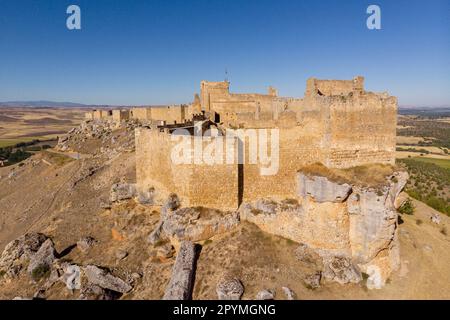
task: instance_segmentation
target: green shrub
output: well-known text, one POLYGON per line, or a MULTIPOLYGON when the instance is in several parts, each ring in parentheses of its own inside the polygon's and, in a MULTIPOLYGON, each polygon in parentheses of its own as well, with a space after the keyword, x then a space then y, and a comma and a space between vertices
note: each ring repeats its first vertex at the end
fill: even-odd
POLYGON ((403 205, 399 208, 399 212, 403 214, 412 215, 414 214, 414 205, 413 205, 411 200, 409 199, 407 199, 403 205))

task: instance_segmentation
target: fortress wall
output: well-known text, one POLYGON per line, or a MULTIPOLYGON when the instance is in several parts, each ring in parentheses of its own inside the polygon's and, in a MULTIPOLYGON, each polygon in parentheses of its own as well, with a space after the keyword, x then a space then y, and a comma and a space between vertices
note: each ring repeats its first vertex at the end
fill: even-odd
POLYGON ((85 120, 93 120, 94 118, 94 112, 92 111, 88 111, 90 112, 85 112, 85 120))
MULTIPOLYGON (((173 164, 171 157, 172 147, 179 142, 171 140, 171 136, 167 133, 154 129, 136 128, 136 157, 137 187, 139 191, 146 191, 153 187, 156 191, 158 200, 162 201, 171 193, 176 193, 181 199, 184 206, 201 206, 233 210, 238 207, 238 168, 237 164, 210 165, 206 164, 173 164)), ((197 137, 191 137, 192 145, 197 137)))
POLYGON ((124 121, 129 119, 130 117, 130 111, 128 110, 113 110, 112 113, 112 120, 118 122, 124 121))
POLYGON ((131 112, 132 114, 132 118, 138 120, 142 120, 146 121, 147 120, 151 120, 151 109, 153 108, 145 107, 140 107, 138 108, 132 108, 131 112))
POLYGON ((326 96, 339 95, 346 95, 354 91, 364 91, 364 77, 356 77, 351 80, 322 80, 311 78, 307 80, 307 85, 306 89, 305 96, 308 96, 317 94, 326 96))
MULTIPOLYGON (((322 136, 319 130, 323 129, 316 123, 310 123, 303 127, 297 126, 280 130, 279 135, 280 146, 279 151, 279 171, 274 175, 269 175, 265 176, 261 175, 261 167, 270 167, 267 165, 245 163, 244 168, 243 198, 244 202, 253 201, 261 198, 268 197, 278 199, 295 198, 296 190, 296 184, 295 177, 298 170, 305 165, 323 161, 325 155, 321 148, 322 142, 322 136)), ((270 152, 270 145, 266 148, 270 152)))
POLYGON ((397 115, 397 102, 395 97, 383 97, 377 94, 369 93, 370 94, 356 95, 351 99, 347 99, 337 98, 333 99, 329 105, 330 113, 328 149, 329 153, 327 159, 324 164, 330 167, 341 168, 356 166, 371 163, 395 164, 396 131, 397 115))

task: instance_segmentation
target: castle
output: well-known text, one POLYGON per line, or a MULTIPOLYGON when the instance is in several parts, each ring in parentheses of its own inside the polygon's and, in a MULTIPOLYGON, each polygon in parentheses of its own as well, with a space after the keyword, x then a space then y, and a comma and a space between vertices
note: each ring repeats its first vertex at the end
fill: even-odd
MULTIPOLYGON (((307 80, 304 98, 280 97, 274 87, 269 87, 267 94, 231 94, 228 81, 218 82, 201 81, 200 95, 195 95, 194 102, 188 105, 157 107, 141 107, 124 110, 96 110, 86 113, 86 119, 107 119, 118 122, 134 119, 145 125, 136 129, 136 144, 137 187, 142 192, 156 189, 162 198, 171 193, 178 194, 185 205, 235 210, 241 203, 263 198, 285 199, 295 197, 298 188, 295 177, 297 171, 304 166, 314 163, 321 163, 330 168, 346 168, 372 163, 395 164, 395 147, 397 99, 385 93, 376 93, 364 91, 364 77, 356 77, 351 80, 322 80, 311 78, 307 80), (229 162, 214 164, 197 161, 190 163, 174 164, 171 153, 176 144, 171 133, 178 129, 185 129, 184 134, 190 137, 192 144, 205 148, 205 138, 195 135, 195 123, 200 123, 203 130, 214 129, 220 136, 237 129, 242 129, 248 133, 252 130, 277 129, 279 160, 277 174, 265 175, 261 174, 264 165, 260 163, 243 163, 229 162)), ((236 144, 223 146, 225 152, 231 148, 235 158, 249 159, 250 142, 254 137, 245 134, 235 137, 236 144)))
MULTIPOLYGON (((201 82, 200 92, 189 105, 109 111, 99 110, 88 113, 87 118, 119 122, 134 119, 138 124, 135 129, 136 189, 139 201, 159 205, 177 195, 183 207, 192 209, 207 208, 219 209, 224 215, 217 214, 212 223, 206 216, 198 227, 195 220, 189 228, 201 228, 199 234, 183 233, 179 236, 192 241, 204 240, 214 234, 224 232, 235 226, 236 219, 253 223, 266 232, 289 239, 317 251, 326 265, 348 263, 349 272, 342 279, 326 266, 324 276, 342 283, 362 281, 360 270, 368 275, 367 286, 371 288, 381 288, 392 271, 398 269, 400 260, 397 221, 397 198, 407 180, 407 174, 382 165, 393 165, 395 161, 397 99, 385 93, 365 92, 363 77, 357 77, 351 80, 330 80, 308 79, 303 98, 280 97, 275 89, 270 87, 267 94, 230 94, 229 82, 201 82), (361 172, 360 165, 385 182, 375 185, 360 184, 361 172), (350 181, 334 180, 333 173, 352 172, 350 181), (322 168, 323 172, 309 173, 306 166, 322 168), (388 169, 385 174, 376 171, 376 167, 388 169), (186 161, 178 162, 178 154, 183 154, 186 161), (268 167, 277 169, 267 173, 268 167)), ((177 242, 177 235, 169 234, 171 241, 177 242)), ((161 226, 169 215, 162 215, 161 226)), ((154 230, 159 235, 160 228, 154 230)))
MULTIPOLYGON (((279 97, 276 90, 270 86, 267 94, 237 94, 229 92, 229 82, 201 82, 200 94, 191 105, 181 107, 177 115, 184 114, 185 118, 173 116, 154 118, 156 124, 136 129, 136 146, 137 186, 140 191, 156 190, 163 197, 175 192, 187 206, 201 206, 234 210, 242 203, 268 197, 275 199, 294 198, 298 188, 295 177, 298 170, 306 165, 319 162, 330 168, 347 168, 372 163, 395 164, 395 147, 397 99, 385 93, 381 94, 364 91, 364 78, 357 77, 352 80, 328 80, 308 79, 304 98, 279 97), (178 128, 188 129, 193 145, 206 145, 203 138, 192 134, 195 119, 203 119, 204 130, 213 127, 222 134, 234 129, 278 129, 279 139, 279 169, 275 175, 262 175, 261 170, 264 166, 260 163, 238 163, 208 164, 200 161, 184 164, 174 164, 171 158, 171 151, 175 145, 171 133, 178 128)), ((233 145, 236 157, 248 158, 251 137, 235 137, 240 143, 233 145)), ((152 109, 146 120, 150 120, 156 109, 152 109)))

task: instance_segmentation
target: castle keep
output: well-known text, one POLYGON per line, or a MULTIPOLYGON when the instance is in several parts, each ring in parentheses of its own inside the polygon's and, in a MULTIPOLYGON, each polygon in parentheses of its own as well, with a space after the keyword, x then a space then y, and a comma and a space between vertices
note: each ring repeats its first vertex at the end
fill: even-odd
MULTIPOLYGON (((170 193, 177 193, 185 206, 202 206, 223 209, 237 209, 242 202, 249 202, 263 198, 282 199, 295 198, 298 189, 296 174, 303 166, 319 162, 330 168, 347 168, 371 163, 394 164, 397 100, 385 93, 380 94, 364 91, 364 78, 357 77, 352 80, 328 80, 308 79, 303 98, 279 97, 276 89, 270 87, 267 94, 240 94, 230 93, 229 82, 201 82, 200 93, 189 106, 181 106, 168 109, 150 108, 132 109, 130 117, 149 121, 149 125, 136 129, 137 188, 142 192, 154 191, 158 197, 164 198, 170 193), (222 135, 233 130, 242 129, 247 132, 252 129, 277 129, 279 137, 279 161, 277 173, 269 175, 260 174, 265 166, 260 163, 237 163, 209 164, 198 160, 188 164, 174 164, 170 154, 177 143, 170 134, 181 127, 193 144, 206 148, 205 140, 193 134, 195 121, 200 121, 203 130, 212 129, 222 135)), ((236 144, 230 144, 237 158, 248 159, 251 138, 238 136, 236 144)))

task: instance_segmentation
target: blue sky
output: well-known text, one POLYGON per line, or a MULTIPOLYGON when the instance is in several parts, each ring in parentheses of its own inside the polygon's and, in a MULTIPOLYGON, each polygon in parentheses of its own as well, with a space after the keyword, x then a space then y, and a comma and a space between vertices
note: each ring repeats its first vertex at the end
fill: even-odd
POLYGON ((92 104, 113 104, 122 105, 180 103, 192 101, 193 92, 198 92, 201 80, 219 81, 224 79, 226 68, 233 92, 264 92, 269 84, 278 87, 280 95, 302 97, 307 77, 349 79, 356 75, 366 76, 366 89, 373 91, 388 91, 399 98, 400 105, 428 106, 450 105, 450 0, 406 1, 323 0, 319 1, 213 0, 160 0, 156 1, 120 0, 44 0, 40 1, 0 0, 0 101, 17 100, 42 100, 71 101, 92 104), (382 30, 366 29, 366 9, 371 3, 381 6, 382 30), (81 7, 81 30, 71 31, 66 28, 66 9, 71 3, 81 7))

